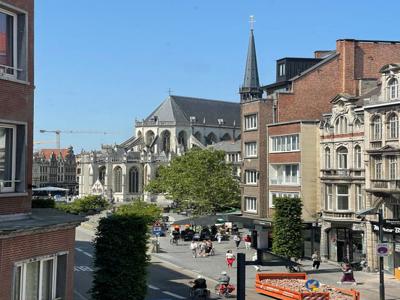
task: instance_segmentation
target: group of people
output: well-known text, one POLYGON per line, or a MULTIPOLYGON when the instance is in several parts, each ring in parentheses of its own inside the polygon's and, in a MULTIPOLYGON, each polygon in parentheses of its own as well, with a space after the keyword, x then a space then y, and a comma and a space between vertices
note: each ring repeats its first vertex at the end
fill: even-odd
POLYGON ((251 236, 247 234, 247 235, 243 237, 243 239, 241 237, 239 233, 238 232, 233 235, 233 239, 235 243, 237 249, 238 249, 242 239, 244 241, 246 250, 251 248, 252 241, 251 236))
POLYGON ((200 241, 192 240, 190 246, 190 248, 192 252, 193 258, 195 258, 198 256, 204 256, 202 257, 213 255, 214 253, 213 244, 211 240, 200 241))

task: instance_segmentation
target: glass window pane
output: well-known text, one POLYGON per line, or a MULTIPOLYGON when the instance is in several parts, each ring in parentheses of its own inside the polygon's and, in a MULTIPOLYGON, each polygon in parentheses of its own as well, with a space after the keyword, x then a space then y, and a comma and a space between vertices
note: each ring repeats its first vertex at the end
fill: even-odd
POLYGON ((20 300, 21 294, 21 277, 22 267, 20 266, 15 268, 14 279, 13 296, 13 300, 20 300))
MULTIPOLYGON (((13 17, 4 13, 0 13, 0 65, 13 66, 13 17)), ((7 70, 8 73, 12 70, 7 70)))
POLYGON ((53 260, 47 260, 42 262, 42 283, 41 281, 42 291, 41 300, 51 300, 52 298, 52 288, 53 268, 53 260))
POLYGON ((56 277, 57 275, 56 282, 56 298, 59 298, 64 299, 65 297, 66 281, 67 255, 65 254, 63 255, 59 255, 57 258, 57 272, 56 277))
POLYGON ((40 262, 36 262, 28 263, 26 266, 26 282, 25 291, 26 299, 33 300, 37 300, 38 298, 39 286, 39 268, 40 262))
POLYGON ((13 156, 12 158, 13 152, 13 128, 0 127, 0 185, 2 181, 4 187, 12 187, 12 166, 13 156))

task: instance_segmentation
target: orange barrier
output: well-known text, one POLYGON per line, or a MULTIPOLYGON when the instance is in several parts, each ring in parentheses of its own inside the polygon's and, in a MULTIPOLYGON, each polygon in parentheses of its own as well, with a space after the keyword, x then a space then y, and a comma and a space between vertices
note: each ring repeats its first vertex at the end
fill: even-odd
POLYGON ((395 278, 400 280, 400 268, 396 268, 395 271, 395 278))
MULTIPOLYGON (((256 292, 273 297, 278 299, 287 300, 291 300, 295 299, 300 300, 330 300, 330 294, 327 292, 300 292, 294 291, 284 288, 262 283, 262 280, 267 279, 298 279, 307 280, 307 275, 304 273, 257 273, 255 282, 256 292)), ((360 300, 360 292, 353 290, 347 290, 336 288, 335 289, 346 295, 351 296, 353 300, 360 300)))

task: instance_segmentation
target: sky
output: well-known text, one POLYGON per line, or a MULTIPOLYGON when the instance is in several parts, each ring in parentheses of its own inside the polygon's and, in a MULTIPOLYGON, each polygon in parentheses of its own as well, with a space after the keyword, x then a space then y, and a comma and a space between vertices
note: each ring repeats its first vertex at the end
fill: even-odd
MULTIPOLYGON (((249 15, 255 15, 254 31, 260 80, 262 85, 274 82, 276 60, 285 57, 312 57, 315 50, 334 50, 336 39, 347 38, 378 40, 400 40, 398 21, 400 1, 390 0, 383 5, 374 0, 337 0, 333 1, 313 0, 241 0, 122 0, 113 2, 101 0, 35 0, 35 118, 34 141, 53 142, 56 136, 51 133, 39 133, 40 129, 50 130, 107 132, 111 134, 99 134, 67 133, 61 134, 61 147, 73 146, 75 151, 100 149, 101 144, 119 144, 133 135, 135 119, 141 120, 151 113, 168 95, 169 90, 175 95, 239 102, 238 90, 243 80, 249 36, 249 15)), ((55 148, 55 143, 37 144, 35 148, 55 148)))

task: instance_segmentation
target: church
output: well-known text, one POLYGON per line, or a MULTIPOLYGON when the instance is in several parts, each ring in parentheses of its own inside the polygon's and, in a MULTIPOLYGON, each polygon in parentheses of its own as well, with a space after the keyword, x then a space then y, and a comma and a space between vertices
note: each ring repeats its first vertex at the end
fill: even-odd
POLYGON ((152 195, 144 192, 144 188, 155 176, 159 165, 166 164, 176 156, 182 155, 186 151, 193 147, 205 148, 217 144, 231 143, 240 139, 240 103, 196 98, 170 95, 146 118, 135 122, 135 135, 127 140, 117 145, 103 145, 100 151, 81 152, 77 157, 77 173, 79 185, 79 197, 92 194, 102 195, 111 201, 118 202, 131 201, 143 196, 144 200, 164 204, 169 203, 162 196, 152 195))

